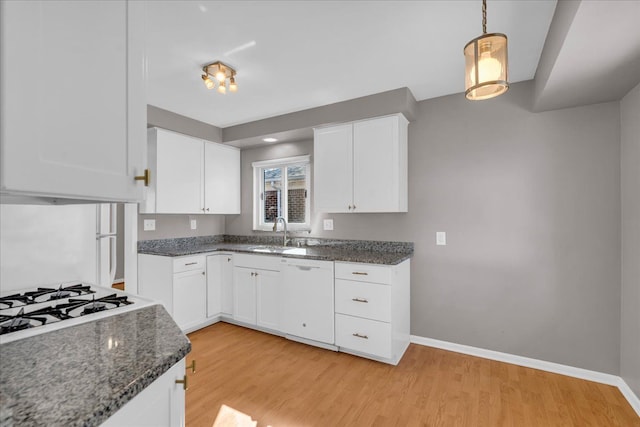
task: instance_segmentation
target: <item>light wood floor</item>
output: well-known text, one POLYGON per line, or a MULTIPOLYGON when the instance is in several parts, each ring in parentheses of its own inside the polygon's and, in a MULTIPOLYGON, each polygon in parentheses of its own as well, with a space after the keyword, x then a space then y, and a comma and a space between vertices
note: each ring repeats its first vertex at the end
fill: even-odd
POLYGON ((252 417, 261 426, 492 426, 640 426, 640 419, 616 387, 596 383, 537 370, 412 344, 397 367, 312 347, 267 334, 224 323, 218 323, 188 335, 192 343, 192 351, 187 357, 187 363, 197 359, 197 372, 189 375, 189 386, 186 399, 186 427, 211 427, 222 404, 252 417))

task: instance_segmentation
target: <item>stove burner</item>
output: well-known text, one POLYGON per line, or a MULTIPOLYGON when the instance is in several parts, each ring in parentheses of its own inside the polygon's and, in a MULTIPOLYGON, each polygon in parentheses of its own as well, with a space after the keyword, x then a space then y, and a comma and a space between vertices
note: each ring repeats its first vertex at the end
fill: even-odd
POLYGON ((82 307, 83 309, 80 315, 89 314, 100 311, 102 311, 118 307, 122 305, 128 305, 134 303, 128 300, 127 296, 118 296, 115 293, 111 295, 96 299, 94 294, 91 299, 69 299, 68 303, 56 305, 56 308, 63 311, 66 314, 74 317, 73 311, 82 307))
POLYGON ((83 314, 89 314, 97 312, 106 310, 106 304, 104 303, 96 302, 92 302, 84 307, 82 315, 83 314))
POLYGON ((25 292, 25 296, 31 299, 32 302, 41 302, 67 298, 71 296, 79 296, 96 292, 91 290, 90 286, 79 284, 64 287, 61 284, 58 289, 48 288, 38 288, 37 291, 25 292))
POLYGON ((45 317, 36 317, 32 315, 35 313, 36 315, 41 314, 36 312, 32 313, 24 314, 24 308, 21 308, 19 312, 14 316, 10 316, 0 315, 0 334, 26 329, 35 326, 31 324, 31 320, 37 321, 41 324, 45 324, 47 320, 45 317))
POLYGON ((29 320, 24 318, 14 318, 9 321, 7 325, 3 325, 2 328, 3 332, 4 332, 5 328, 8 332, 20 330, 32 327, 29 320))
POLYGON ((19 294, 16 294, 7 296, 3 297, 0 297, 0 309, 5 309, 13 307, 15 304, 16 306, 25 305, 31 303, 31 299, 25 295, 19 294))

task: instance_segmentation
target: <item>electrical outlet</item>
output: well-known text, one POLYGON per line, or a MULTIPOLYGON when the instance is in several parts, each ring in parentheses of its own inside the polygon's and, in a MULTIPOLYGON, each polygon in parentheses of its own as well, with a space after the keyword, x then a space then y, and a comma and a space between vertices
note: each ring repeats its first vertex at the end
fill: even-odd
POLYGON ((155 219, 145 219, 143 223, 143 230, 146 231, 154 231, 156 228, 155 219))
POLYGON ((446 245, 446 232, 436 232, 436 244, 439 245, 446 245))
POLYGON ((197 228, 197 220, 195 219, 191 219, 190 222, 190 227, 192 230, 196 230, 197 228))
POLYGON ((329 231, 330 231, 334 230, 333 219, 324 219, 323 224, 323 229, 329 231))

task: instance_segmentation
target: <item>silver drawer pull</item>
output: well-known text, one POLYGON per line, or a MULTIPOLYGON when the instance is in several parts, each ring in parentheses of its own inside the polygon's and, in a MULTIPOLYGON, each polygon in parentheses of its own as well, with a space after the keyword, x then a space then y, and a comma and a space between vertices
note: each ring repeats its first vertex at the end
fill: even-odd
POLYGON ((194 265, 198 264, 198 262, 193 262, 189 263, 185 263, 185 266, 194 265))
POLYGON ((352 274, 357 275, 368 275, 368 273, 366 272, 352 272, 352 274))
POLYGON ((353 298, 352 297, 352 301, 357 302, 364 303, 368 303, 368 300, 367 299, 353 298))
POLYGON ((368 339, 368 336, 366 335, 361 335, 357 333, 356 333, 351 334, 355 337, 361 338, 364 339, 368 339))

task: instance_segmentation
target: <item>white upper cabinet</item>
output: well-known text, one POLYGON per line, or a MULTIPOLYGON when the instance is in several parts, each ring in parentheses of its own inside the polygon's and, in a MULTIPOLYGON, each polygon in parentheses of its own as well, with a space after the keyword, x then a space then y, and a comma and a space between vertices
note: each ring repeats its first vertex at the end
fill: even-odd
POLYGON ((240 212, 240 151, 236 148, 208 142, 181 134, 157 128, 148 129, 148 160, 151 179, 150 185, 147 189, 146 203, 141 207, 141 213, 195 214, 199 213, 216 214, 236 214, 240 212))
POLYGON ((1 42, 2 59, 0 67, 1 117, 0 121, 2 150, 0 188, 3 195, 33 196, 102 201, 142 201, 144 183, 133 179, 143 174, 146 120, 146 102, 144 77, 144 2, 109 1, 97 2, 69 1, 3 1, 0 5, 1 42))
POLYGON ((168 213, 203 213, 202 195, 203 189, 202 151, 203 147, 202 141, 188 136, 156 129, 149 129, 149 138, 148 158, 151 177, 151 184, 147 191, 147 207, 152 207, 145 212, 168 213))
POLYGON ((204 180, 205 184, 204 193, 204 204, 206 213, 219 214, 240 214, 240 150, 236 148, 219 144, 211 143, 204 143, 204 180))
POLYGON ((314 129, 314 199, 316 211, 365 213, 366 212, 408 212, 408 192, 407 179, 408 175, 407 136, 408 121, 402 114, 359 121, 341 125, 314 129))
POLYGON ((330 212, 350 212, 353 201, 353 130, 352 124, 316 129, 314 133, 314 196, 315 210, 330 212))

